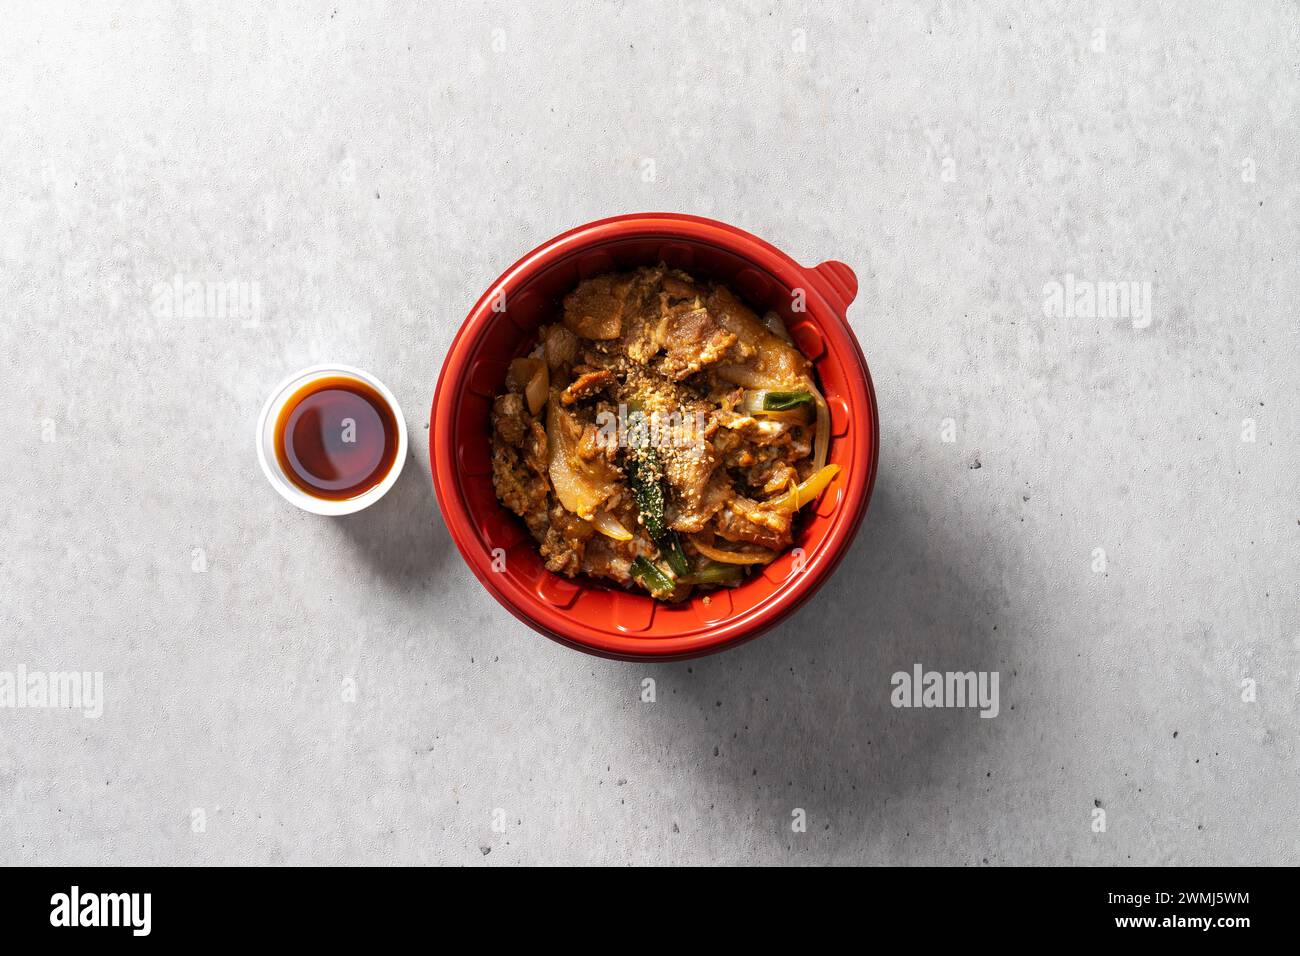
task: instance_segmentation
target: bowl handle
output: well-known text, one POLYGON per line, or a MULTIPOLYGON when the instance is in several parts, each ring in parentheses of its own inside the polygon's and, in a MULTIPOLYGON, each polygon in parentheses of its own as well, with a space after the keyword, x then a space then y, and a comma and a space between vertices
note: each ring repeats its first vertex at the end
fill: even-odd
POLYGON ((812 271, 821 281, 824 293, 841 318, 847 320, 847 310, 856 297, 858 290, 858 280, 852 268, 840 261, 828 260, 815 267, 812 271))

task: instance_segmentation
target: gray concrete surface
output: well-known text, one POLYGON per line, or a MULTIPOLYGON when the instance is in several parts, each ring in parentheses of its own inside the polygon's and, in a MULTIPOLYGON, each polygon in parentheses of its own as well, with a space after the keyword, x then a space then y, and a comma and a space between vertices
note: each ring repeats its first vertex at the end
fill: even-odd
POLYGON ((545 4, 152 4, 10 5, 0 37, 0 190, 4 454, 0 670, 103 672, 103 715, 29 706, 0 709, 0 863, 1298 863, 1298 541, 1300 15, 1294 2, 1251 3, 545 4), (876 380, 882 419, 882 471, 867 523, 837 576, 797 618, 754 644, 698 663, 651 667, 589 659, 528 632, 482 591, 451 546, 430 491, 425 428, 437 370, 471 302, 517 255, 574 224, 643 208, 696 212, 746 227, 809 263, 836 257, 856 267, 863 288, 851 316, 876 380), (299 514, 273 493, 257 469, 251 431, 265 394, 288 370, 326 359, 361 365, 382 376, 402 400, 415 445, 400 485, 374 510, 339 521, 299 514), (890 674, 914 666, 1000 673, 1000 715, 892 707, 890 674), (1151 283, 1151 318, 1045 314, 1046 286, 1075 281, 1151 283), (250 313, 168 314, 166 284, 240 282, 250 313), (657 701, 641 702, 643 678, 656 679, 657 701))

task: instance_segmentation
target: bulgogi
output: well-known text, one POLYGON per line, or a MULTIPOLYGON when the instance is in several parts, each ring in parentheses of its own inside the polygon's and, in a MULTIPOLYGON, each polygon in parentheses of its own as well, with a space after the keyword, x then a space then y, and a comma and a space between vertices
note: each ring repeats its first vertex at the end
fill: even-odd
POLYGON ((840 469, 826 464, 830 417, 808 361, 796 348, 775 312, 760 319, 723 284, 701 281, 662 265, 589 278, 565 298, 562 321, 542 327, 532 353, 511 363, 504 392, 495 399, 492 415, 493 479, 498 498, 525 521, 549 570, 571 577, 584 574, 643 589, 659 600, 682 601, 696 588, 739 584, 750 569, 768 564, 792 543, 792 526, 799 509, 816 498, 840 469))

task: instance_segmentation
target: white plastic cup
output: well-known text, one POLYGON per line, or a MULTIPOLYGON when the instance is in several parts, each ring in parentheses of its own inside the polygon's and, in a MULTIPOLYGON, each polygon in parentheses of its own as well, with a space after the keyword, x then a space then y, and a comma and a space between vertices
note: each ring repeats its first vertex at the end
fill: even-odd
POLYGON ((258 421, 256 437, 258 460, 268 481, 282 497, 302 510, 315 514, 329 516, 345 515, 360 511, 382 498, 398 479, 407 457, 408 439, 404 418, 395 396, 382 382, 368 372, 355 367, 333 364, 321 364, 302 369, 289 376, 274 389, 263 408, 258 421), (373 388, 388 404, 395 418, 398 430, 396 456, 389 472, 381 482, 360 495, 345 500, 331 500, 314 497, 300 488, 284 473, 275 450, 275 429, 282 410, 287 402, 304 387, 313 381, 333 377, 353 378, 373 388))

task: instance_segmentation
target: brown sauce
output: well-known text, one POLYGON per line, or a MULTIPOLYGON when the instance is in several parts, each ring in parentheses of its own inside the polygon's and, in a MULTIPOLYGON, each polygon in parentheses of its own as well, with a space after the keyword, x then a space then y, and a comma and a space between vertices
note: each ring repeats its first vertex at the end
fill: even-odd
POLYGON ((352 377, 334 376, 313 380, 293 394, 280 411, 275 428, 275 453, 285 475, 305 493, 325 500, 346 500, 365 493, 383 481, 395 463, 398 441, 398 425, 392 408, 372 386, 352 377))

